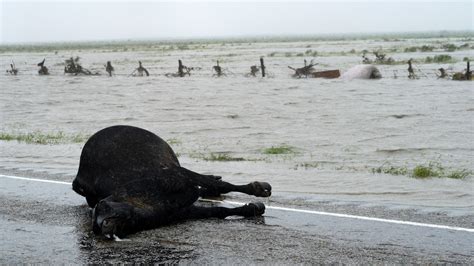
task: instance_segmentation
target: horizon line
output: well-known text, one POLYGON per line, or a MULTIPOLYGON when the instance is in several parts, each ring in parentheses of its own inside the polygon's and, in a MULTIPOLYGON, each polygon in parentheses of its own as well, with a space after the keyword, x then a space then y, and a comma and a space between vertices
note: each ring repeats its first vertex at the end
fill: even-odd
POLYGON ((437 30, 415 31, 398 31, 376 32, 352 32, 303 34, 254 34, 227 36, 196 36, 154 37, 132 38, 89 39, 42 41, 36 42, 32 41, 18 42, 0 42, 0 46, 25 45, 51 45, 69 43, 83 44, 88 43, 126 42, 150 42, 154 41, 159 42, 168 43, 188 41, 214 41, 237 40, 259 40, 263 41, 268 40, 275 40, 288 38, 299 39, 319 38, 328 39, 368 37, 396 37, 394 36, 409 38, 418 37, 414 35, 428 35, 425 37, 474 37, 474 30, 470 29, 465 29, 463 30, 437 30), (468 33, 468 36, 456 36, 464 33, 468 33), (445 34, 449 36, 436 36, 445 34))

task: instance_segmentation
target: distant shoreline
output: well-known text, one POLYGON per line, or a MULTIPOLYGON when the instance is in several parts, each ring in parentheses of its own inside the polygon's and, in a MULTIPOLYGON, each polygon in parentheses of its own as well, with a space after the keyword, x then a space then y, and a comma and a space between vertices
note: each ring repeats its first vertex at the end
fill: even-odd
POLYGON ((203 44, 227 42, 237 43, 256 42, 282 42, 305 41, 335 41, 352 40, 383 39, 403 39, 426 38, 474 38, 474 30, 449 31, 442 30, 441 31, 409 32, 352 33, 319 34, 303 35, 271 35, 249 36, 227 36, 217 37, 173 38, 127 39, 93 40, 74 40, 70 41, 38 42, 10 43, 0 44, 0 52, 3 50, 16 50, 10 48, 31 47, 47 47, 59 49, 66 46, 66 49, 82 48, 93 48, 108 44, 117 45, 130 44, 128 45, 157 44, 171 45, 174 44, 203 44))

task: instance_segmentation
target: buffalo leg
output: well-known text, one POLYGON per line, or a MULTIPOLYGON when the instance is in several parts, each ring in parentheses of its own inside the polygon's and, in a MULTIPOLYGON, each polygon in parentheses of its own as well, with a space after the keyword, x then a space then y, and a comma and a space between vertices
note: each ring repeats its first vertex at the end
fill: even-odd
POLYGON ((218 207, 206 207, 196 206, 192 205, 180 211, 174 215, 173 220, 199 219, 214 218, 218 218, 223 219, 229 216, 234 216, 253 217, 260 216, 265 212, 265 207, 263 203, 258 202, 256 203, 251 203, 238 207, 234 208, 218 207))
POLYGON ((196 184, 201 187, 201 196, 218 196, 221 194, 232 192, 239 192, 260 197, 269 197, 271 194, 271 186, 269 183, 256 181, 245 185, 236 185, 223 181, 219 180, 218 177, 210 175, 202 175, 189 170, 184 168, 181 168, 185 175, 192 180, 192 182, 196 184))

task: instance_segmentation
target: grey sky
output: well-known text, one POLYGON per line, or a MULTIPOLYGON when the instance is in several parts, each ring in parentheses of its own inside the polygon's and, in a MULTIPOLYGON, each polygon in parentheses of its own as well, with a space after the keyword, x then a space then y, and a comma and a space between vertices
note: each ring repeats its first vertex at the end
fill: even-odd
POLYGON ((80 1, 54 2, 38 1, 10 1, 0 0, 0 43, 37 42, 87 40, 172 38, 217 37, 265 35, 353 33, 455 30, 473 30, 473 4, 471 0, 456 2, 424 1, 420 2, 408 1, 395 2, 383 1, 344 2, 340 1, 325 2, 321 1, 303 2, 288 1, 284 2, 253 2, 249 1, 239 2, 168 2, 108 1, 102 2, 80 1))

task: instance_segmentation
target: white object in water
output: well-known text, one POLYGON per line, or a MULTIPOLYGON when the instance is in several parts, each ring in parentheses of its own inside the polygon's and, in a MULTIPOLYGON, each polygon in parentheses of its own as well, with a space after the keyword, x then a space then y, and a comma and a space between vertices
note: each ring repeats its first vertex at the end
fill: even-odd
POLYGON ((371 65, 356 65, 348 70, 342 74, 341 78, 350 80, 353 79, 378 79, 382 78, 382 76, 380 72, 375 66, 371 65))

